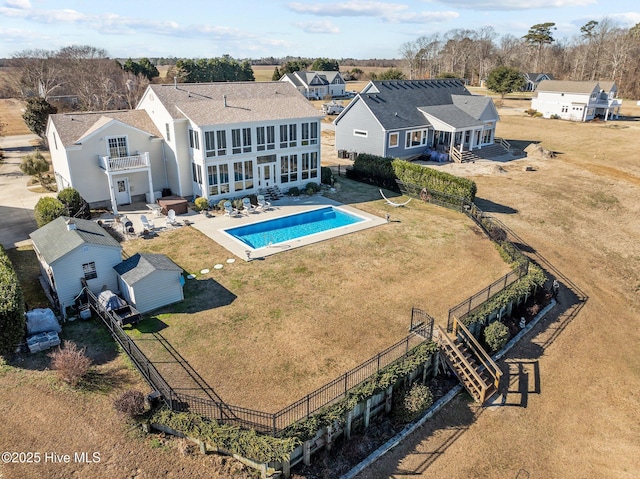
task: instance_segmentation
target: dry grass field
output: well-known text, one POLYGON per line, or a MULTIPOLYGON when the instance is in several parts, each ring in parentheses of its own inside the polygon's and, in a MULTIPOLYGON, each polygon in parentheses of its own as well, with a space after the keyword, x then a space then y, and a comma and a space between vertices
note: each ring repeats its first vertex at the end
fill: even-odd
POLYGON ((495 214, 589 297, 575 316, 570 294, 562 287, 559 306, 500 364, 509 377, 506 407, 479 408, 459 397, 431 422, 357 478, 414 477, 583 479, 640 477, 640 415, 640 359, 638 355, 640 304, 640 165, 640 110, 628 100, 623 108, 624 120, 583 124, 527 117, 521 112, 529 103, 506 100, 501 112, 498 135, 511 140, 539 142, 544 148, 558 152, 556 158, 546 160, 529 158, 502 165, 506 172, 475 175, 464 168, 459 171, 475 177, 481 199, 512 208, 515 212, 495 214), (537 171, 524 172, 524 165, 532 165, 537 171))
MULTIPOLYGON (((640 109, 627 100, 622 111, 628 118, 614 122, 581 124, 525 117, 526 102, 505 100, 497 133, 519 145, 534 141, 559 154, 553 159, 526 158, 501 165, 503 171, 476 164, 477 170, 453 167, 451 171, 472 176, 479 186, 478 196, 483 205, 516 231, 531 247, 584 292, 589 299, 579 308, 563 285, 559 305, 500 363, 507 376, 506 407, 477 408, 462 395, 380 461, 357 477, 361 478, 461 478, 630 479, 640 477, 640 415, 640 358, 638 354, 640 301, 640 109), (524 166, 533 166, 535 171, 524 171, 524 166)), ((109 339, 103 336, 90 343, 88 350, 98 361, 93 387, 78 393, 57 384, 42 354, 17 363, 0 365, 0 449, 12 451, 101 452, 101 464, 0 465, 0 475, 5 478, 105 478, 118 477, 157 478, 241 477, 214 456, 184 456, 161 439, 141 438, 113 413, 111 402, 116 393, 128 387, 146 388, 120 355, 108 349, 109 339)), ((348 274, 349 269, 378 275, 374 290, 358 306, 401 285, 407 306, 396 304, 397 316, 376 314, 377 319, 387 318, 393 328, 408 324, 409 307, 415 305, 440 316, 449 304, 432 304, 440 278, 429 271, 431 282, 419 290, 414 283, 385 272, 373 262, 331 262, 334 253, 327 242, 317 249, 318 267, 335 279, 320 298, 327 309, 339 295, 349 298, 358 276, 348 274)), ((405 211, 391 210, 402 221, 372 229, 366 244, 374 249, 369 257, 385 262, 385 254, 407 258, 403 241, 381 241, 391 232, 413 228, 411 214, 427 213, 435 227, 422 223, 423 241, 436 243, 452 252, 448 229, 470 241, 476 238, 469 224, 449 220, 450 213, 412 202, 405 211), (436 228, 446 222, 448 228, 436 228)), ((289 253, 257 265, 238 261, 211 278, 236 295, 234 302, 241 306, 252 291, 280 279, 275 264, 282 264, 296 281, 317 288, 313 271, 295 270, 289 253)), ((301 316, 305 328, 293 331, 301 339, 323 340, 318 325, 326 316, 313 320, 301 316)), ((225 335, 247 322, 241 307, 237 316, 220 316, 225 335)), ((385 207, 374 197, 344 200, 363 209, 381 210, 385 207)), ((100 330, 83 330, 80 323, 67 330, 69 336, 85 342, 100 330)), ((272 339, 256 330, 242 340, 248 349, 272 339)), ((184 258, 183 266, 189 270, 203 263, 195 256, 207 248, 189 244, 195 259, 184 258)), ((228 257, 226 252, 212 250, 205 254, 207 267, 228 257)), ((281 355, 294 357, 307 344, 303 342, 281 355)), ((304 296, 293 298, 303 311, 310 303, 304 296)), ((277 318, 267 313, 255 321, 277 323, 277 318)), ((350 248, 351 236, 340 239, 341 248, 350 248)), ((313 366, 328 372, 333 365, 319 362, 313 366)), ((196 326, 191 334, 196 337, 203 331, 196 326)), ((458 290, 460 299, 470 293, 458 290)), ((445 257, 439 264, 453 264, 445 257)))
MULTIPOLYGON (((341 178, 334 199, 379 216, 391 214, 392 223, 248 263, 240 260, 217 271, 211 267, 231 257, 229 252, 197 231, 188 228, 160 235, 156 239, 128 241, 124 246, 129 254, 141 250, 165 253, 188 272, 197 272, 206 267, 212 271, 185 285, 188 301, 139 324, 140 331, 147 331, 159 323, 163 334, 226 402, 248 408, 275 412, 363 362, 407 335, 412 306, 422 309, 444 322, 449 308, 509 271, 491 242, 461 214, 413 201, 407 208, 395 209, 385 205, 376 188, 341 178)), ((133 329, 132 337, 146 337, 133 329)))

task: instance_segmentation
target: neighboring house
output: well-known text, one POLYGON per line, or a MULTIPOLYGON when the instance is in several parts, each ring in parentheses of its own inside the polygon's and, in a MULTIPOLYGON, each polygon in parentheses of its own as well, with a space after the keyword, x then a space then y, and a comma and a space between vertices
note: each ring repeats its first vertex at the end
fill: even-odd
POLYGON ((381 156, 408 159, 420 156, 429 148, 461 152, 477 149, 494 143, 495 127, 499 117, 492 100, 488 97, 474 96, 465 88, 462 80, 408 80, 372 81, 359 93, 334 121, 336 129, 336 149, 381 156))
POLYGON ((545 80, 553 80, 553 76, 551 74, 541 73, 523 73, 524 78, 526 82, 525 87, 524 85, 523 91, 535 91, 540 83, 545 80))
POLYGON ((114 267, 118 275, 119 288, 121 295, 127 302, 135 307, 139 312, 143 313, 184 300, 183 289, 184 279, 182 275, 182 269, 167 257, 161 254, 137 253, 114 267))
POLYGON ((589 121, 599 117, 606 120, 619 118, 622 101, 617 98, 617 87, 614 81, 567 81, 547 80, 540 83, 537 89, 537 95, 531 100, 531 108, 541 113, 546 118, 554 117, 574 121, 589 121))
POLYGON ((51 115, 47 129, 47 136, 59 189, 69 186, 76 188, 91 206, 108 203, 115 214, 119 205, 142 199, 153 202, 160 190, 169 189, 172 194, 187 197, 202 196, 214 203, 221 199, 248 195, 276 185, 285 189, 320 181, 320 121, 323 115, 305 100, 293 85, 282 82, 219 82, 221 83, 149 85, 135 110, 128 111, 51 115))
MULTIPOLYGON (((75 188, 92 207, 111 206, 117 213, 117 206, 145 199, 145 194, 167 186, 165 171, 165 160, 162 136, 145 111, 125 110, 117 111, 54 114, 49 117, 46 133, 58 190, 68 187, 75 188)), ((148 198, 152 203, 154 198, 148 198)))
POLYGON ((291 83, 294 86, 307 98, 316 100, 323 99, 327 96, 336 97, 344 97, 346 94, 346 83, 340 72, 334 71, 299 71, 283 75, 280 81, 291 83))
POLYGON ((57 304, 62 314, 66 317, 66 309, 74 304, 75 299, 82 290, 81 278, 85 279, 89 288, 96 294, 104 288, 116 291, 118 287, 117 275, 113 267, 122 261, 121 245, 103 228, 95 222, 88 220, 59 217, 30 234, 46 288, 57 304))

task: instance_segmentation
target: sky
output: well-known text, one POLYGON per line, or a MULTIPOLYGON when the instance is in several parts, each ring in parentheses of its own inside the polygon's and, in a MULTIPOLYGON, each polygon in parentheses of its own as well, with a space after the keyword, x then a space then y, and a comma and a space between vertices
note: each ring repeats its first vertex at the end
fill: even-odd
POLYGON ((507 34, 522 38, 534 24, 552 22, 557 25, 553 35, 556 40, 579 35, 581 26, 592 20, 599 21, 606 17, 621 27, 628 28, 640 22, 640 2, 635 0, 464 0, 224 0, 0 0, 0 58, 8 58, 21 51, 34 49, 55 50, 72 45, 88 45, 106 50, 111 58, 167 57, 190 58, 212 58, 227 54, 236 59, 292 56, 365 59, 376 58, 400 58, 400 46, 424 35, 443 34, 454 29, 476 29, 491 25, 499 36, 507 34))

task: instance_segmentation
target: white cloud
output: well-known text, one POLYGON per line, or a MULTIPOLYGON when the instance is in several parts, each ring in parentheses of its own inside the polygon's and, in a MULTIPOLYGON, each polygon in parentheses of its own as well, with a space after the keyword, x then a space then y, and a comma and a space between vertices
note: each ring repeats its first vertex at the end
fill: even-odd
POLYGON ((433 23, 450 20, 457 18, 459 14, 453 11, 443 12, 411 11, 407 4, 386 3, 374 1, 360 0, 352 0, 341 3, 321 4, 316 3, 312 4, 307 4, 296 2, 287 4, 291 10, 297 13, 319 16, 338 17, 368 17, 379 18, 388 23, 433 23))
POLYGON ((440 3, 442 3, 449 7, 453 7, 466 8, 476 10, 520 10, 550 8, 581 7, 596 4, 598 0, 538 0, 531 2, 520 0, 434 0, 440 3))
POLYGON ((318 34, 336 34, 340 32, 339 28, 328 21, 320 21, 316 22, 301 22, 294 24, 299 28, 307 33, 318 34))
POLYGON ((32 7, 29 0, 6 0, 4 3, 6 7, 11 8, 27 10, 31 9, 32 7))
POLYGON ((313 4, 306 4, 295 2, 287 4, 294 12, 319 16, 336 16, 334 17, 353 16, 385 17, 394 13, 407 10, 408 6, 400 4, 386 3, 372 1, 353 0, 340 3, 322 4, 315 3, 313 4))

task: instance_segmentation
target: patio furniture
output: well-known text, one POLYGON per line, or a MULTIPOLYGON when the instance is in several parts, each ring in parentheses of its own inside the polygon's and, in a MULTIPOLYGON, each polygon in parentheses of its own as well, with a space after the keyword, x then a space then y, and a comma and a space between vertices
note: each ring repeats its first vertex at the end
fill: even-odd
POLYGON ((271 208, 271 203, 265 199, 264 195, 258 195, 257 198, 257 205, 256 210, 266 211, 267 209, 271 208))
POLYGON ((147 208, 153 213, 154 217, 158 217, 162 216, 162 206, 156 203, 149 203, 151 204, 146 204, 147 208))
POLYGON ((140 218, 142 225, 144 230, 151 232, 153 231, 155 227, 153 222, 149 220, 146 216, 147 215, 141 215, 140 218))
POLYGON ((242 201, 243 205, 243 212, 247 214, 256 212, 256 208, 255 206, 251 204, 250 200, 248 197, 244 197, 242 201))
POLYGON ((224 207, 225 211, 224 216, 234 216, 238 215, 238 210, 234 209, 230 201, 225 201, 224 203, 224 207))
POLYGON ((167 214, 166 221, 167 226, 169 226, 174 227, 179 226, 178 220, 176 219, 176 215, 175 210, 171 209, 170 209, 167 214))

